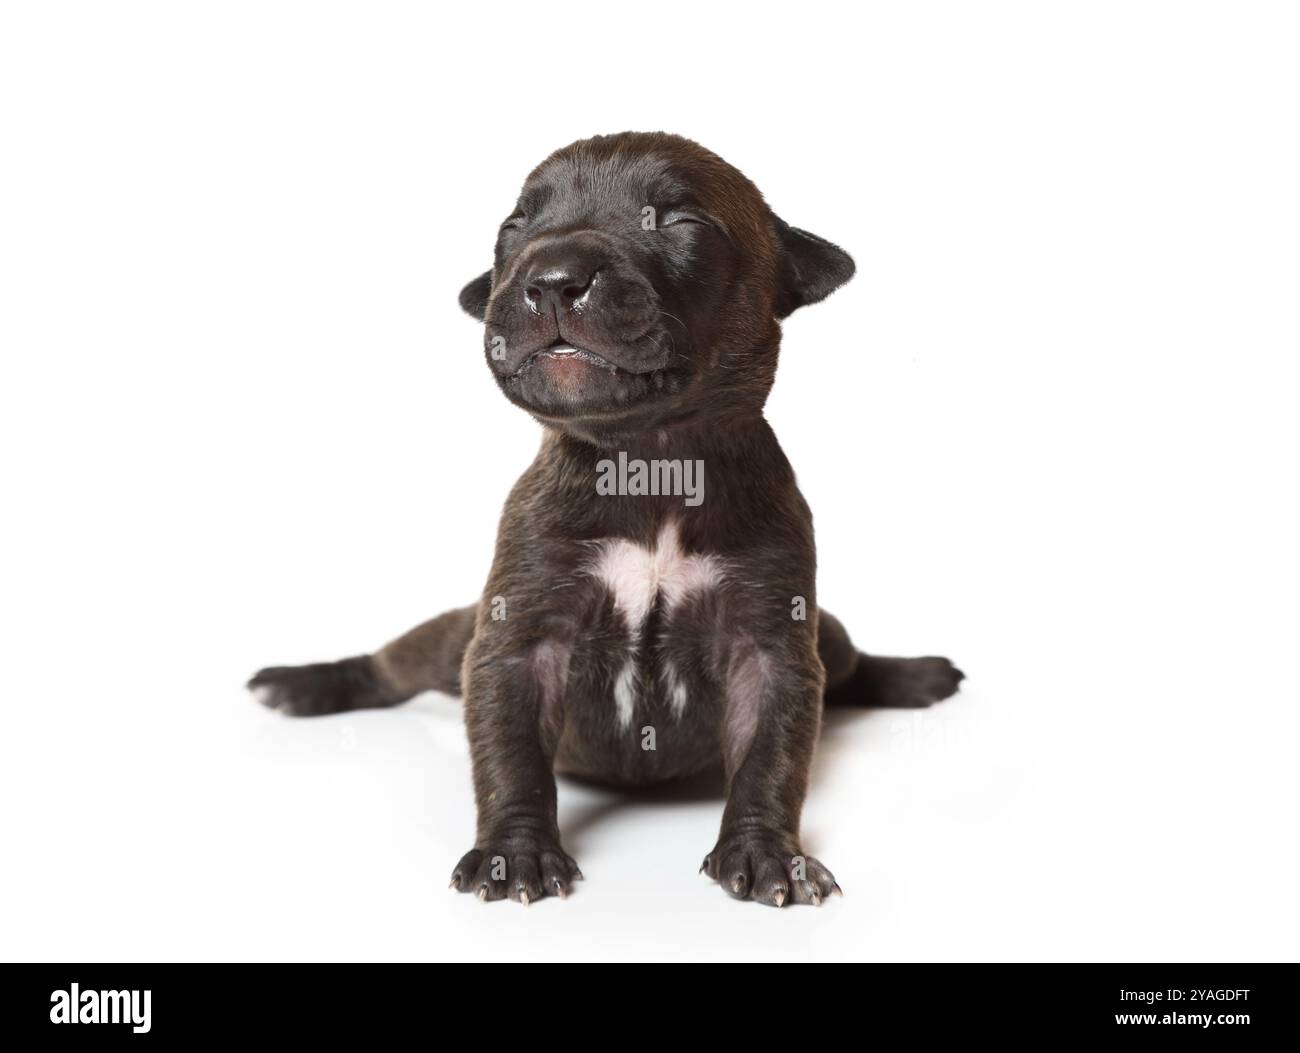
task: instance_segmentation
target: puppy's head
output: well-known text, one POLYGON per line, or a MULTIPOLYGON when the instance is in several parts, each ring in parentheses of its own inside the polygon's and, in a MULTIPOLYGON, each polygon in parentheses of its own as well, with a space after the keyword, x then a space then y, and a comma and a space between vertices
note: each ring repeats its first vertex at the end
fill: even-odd
POLYGON ((580 141, 556 152, 532 172, 497 237, 494 268, 467 284, 459 299, 464 309, 484 322, 486 359, 505 395, 546 423, 584 436, 631 434, 729 410, 761 407, 773 382, 779 338, 778 319, 826 297, 854 274, 852 258, 832 244, 782 222, 745 175, 690 140, 661 133, 626 133, 580 141))

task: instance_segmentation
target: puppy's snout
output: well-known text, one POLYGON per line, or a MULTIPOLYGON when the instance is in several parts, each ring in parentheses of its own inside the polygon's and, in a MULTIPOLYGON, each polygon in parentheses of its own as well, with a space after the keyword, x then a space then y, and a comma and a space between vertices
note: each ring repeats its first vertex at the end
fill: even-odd
POLYGON ((540 313, 554 313, 556 317, 580 307, 585 301, 596 275, 597 268, 572 260, 535 267, 525 280, 524 297, 529 308, 540 313))

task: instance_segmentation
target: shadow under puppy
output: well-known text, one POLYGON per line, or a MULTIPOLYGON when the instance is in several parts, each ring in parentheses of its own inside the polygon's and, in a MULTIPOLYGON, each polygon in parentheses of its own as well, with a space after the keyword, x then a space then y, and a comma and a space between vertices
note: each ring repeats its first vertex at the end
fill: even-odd
POLYGON ((505 396, 545 425, 540 451, 505 502, 490 576, 479 604, 440 615, 372 654, 333 663, 261 670, 249 683, 267 705, 300 717, 394 705, 428 689, 464 695, 478 812, 476 843, 453 870, 452 886, 487 899, 565 896, 580 871, 563 849, 556 819, 556 770, 620 785, 653 783, 723 766, 727 790, 719 837, 703 868, 733 896, 769 904, 818 903, 838 887, 830 871, 800 846, 800 817, 824 704, 923 706, 953 694, 963 676, 946 658, 891 659, 858 653, 840 622, 816 606, 814 528, 794 474, 762 412, 776 370, 781 317, 827 296, 852 276, 855 264, 841 248, 781 221, 746 176, 694 142, 667 134, 624 133, 581 141, 559 150, 533 171, 497 237, 494 266, 462 290, 460 304, 483 322, 486 361, 505 396))

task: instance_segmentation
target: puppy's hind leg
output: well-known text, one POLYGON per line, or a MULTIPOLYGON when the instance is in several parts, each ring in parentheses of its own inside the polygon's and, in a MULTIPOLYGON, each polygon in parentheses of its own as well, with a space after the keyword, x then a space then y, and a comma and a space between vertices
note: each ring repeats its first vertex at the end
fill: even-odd
POLYGON ((823 609, 819 613, 818 650, 827 674, 824 702, 829 706, 868 706, 898 708, 916 708, 928 706, 955 694, 965 675, 945 657, 900 658, 868 655, 857 650, 840 621, 823 609))
POLYGON ((291 716, 319 716, 360 709, 395 706, 428 689, 455 695, 460 695, 460 664, 474 631, 476 607, 467 607, 449 611, 420 625, 371 655, 361 655, 335 662, 265 668, 254 675, 247 685, 262 704, 291 716))

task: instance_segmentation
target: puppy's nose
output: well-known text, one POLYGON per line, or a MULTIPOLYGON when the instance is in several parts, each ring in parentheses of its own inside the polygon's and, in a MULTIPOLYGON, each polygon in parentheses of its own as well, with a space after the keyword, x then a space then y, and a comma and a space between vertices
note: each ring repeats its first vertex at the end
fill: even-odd
POLYGON ((559 265, 551 265, 535 269, 526 279, 524 294, 528 305, 534 310, 545 313, 549 311, 559 315, 575 308, 585 297, 595 276, 595 270, 571 263, 559 265))

